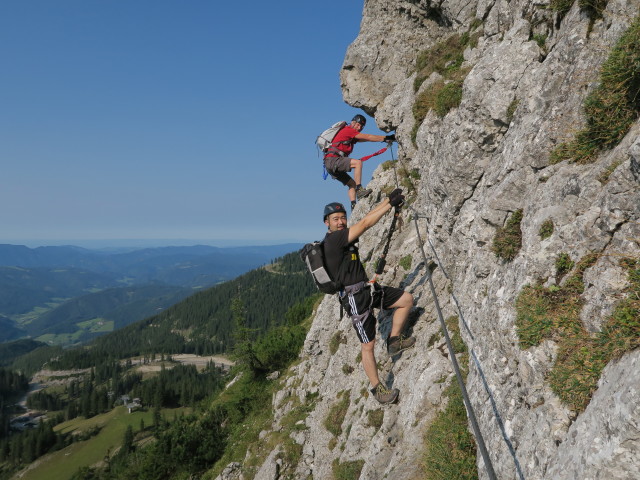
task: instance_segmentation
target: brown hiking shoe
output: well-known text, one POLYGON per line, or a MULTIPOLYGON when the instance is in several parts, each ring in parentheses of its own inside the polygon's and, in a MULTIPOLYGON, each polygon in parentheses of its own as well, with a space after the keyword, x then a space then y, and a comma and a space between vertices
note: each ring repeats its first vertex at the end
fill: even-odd
POLYGON ((399 389, 389 389, 380 382, 378 385, 370 390, 374 397, 379 403, 384 404, 389 404, 394 402, 397 400, 399 393, 399 389))
POLYGON ((356 190, 356 199, 359 200, 364 198, 368 196, 372 193, 372 190, 371 189, 367 189, 363 187, 356 190))
POLYGON ((416 342, 415 338, 411 336, 407 337, 402 334, 398 335, 400 336, 390 337, 387 340, 387 351, 390 356, 395 355, 403 351, 414 346, 416 342))

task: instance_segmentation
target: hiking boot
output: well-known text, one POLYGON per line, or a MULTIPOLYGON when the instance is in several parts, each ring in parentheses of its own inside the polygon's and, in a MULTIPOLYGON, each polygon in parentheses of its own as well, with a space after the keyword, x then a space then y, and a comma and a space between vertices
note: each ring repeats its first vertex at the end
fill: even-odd
POLYGON ((374 397, 379 403, 384 404, 388 404, 392 403, 396 401, 399 394, 399 390, 394 388, 395 389, 389 389, 380 382, 378 385, 370 390, 374 397))
POLYGON ((387 340, 387 350, 389 355, 392 356, 397 354, 405 350, 414 346, 416 342, 415 338, 411 336, 407 337, 402 334, 398 335, 400 336, 390 337, 387 340))
POLYGON ((357 200, 359 200, 365 198, 371 194, 373 190, 362 187, 356 190, 356 196, 357 200))

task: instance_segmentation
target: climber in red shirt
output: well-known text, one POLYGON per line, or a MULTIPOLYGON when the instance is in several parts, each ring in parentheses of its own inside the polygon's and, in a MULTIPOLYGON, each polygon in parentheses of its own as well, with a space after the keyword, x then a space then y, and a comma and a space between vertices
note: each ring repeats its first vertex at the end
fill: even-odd
POLYGON ((332 177, 348 187, 348 195, 351 202, 352 210, 356 203, 356 199, 364 198, 372 193, 372 190, 363 188, 361 184, 362 174, 362 161, 358 159, 348 158, 353 150, 355 143, 364 141, 377 142, 391 142, 395 141, 395 135, 376 135, 360 133, 366 124, 366 118, 359 114, 354 116, 350 124, 345 126, 338 131, 324 157, 324 162, 326 170, 332 177), (353 169, 355 180, 348 174, 353 169))

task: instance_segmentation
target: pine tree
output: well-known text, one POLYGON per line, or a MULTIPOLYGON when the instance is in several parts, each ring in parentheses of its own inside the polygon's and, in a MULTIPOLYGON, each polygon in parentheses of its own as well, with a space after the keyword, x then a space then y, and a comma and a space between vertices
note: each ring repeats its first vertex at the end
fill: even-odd
POLYGON ((131 425, 128 425, 124 435, 123 442, 120 452, 120 456, 125 456, 134 451, 134 447, 133 443, 134 439, 133 429, 131 425))
POLYGON ((231 308, 233 321, 235 329, 234 332, 234 341, 233 356, 239 362, 248 366, 251 370, 255 372, 259 370, 260 364, 257 358, 254 348, 254 343, 252 338, 255 333, 255 329, 250 329, 247 325, 246 312, 243 301, 237 295, 232 301, 231 308))

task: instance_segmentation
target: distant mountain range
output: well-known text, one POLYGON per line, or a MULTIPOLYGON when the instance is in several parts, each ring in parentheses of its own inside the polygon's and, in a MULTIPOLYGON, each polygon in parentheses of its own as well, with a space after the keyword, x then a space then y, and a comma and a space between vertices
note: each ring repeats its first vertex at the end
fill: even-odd
POLYGON ((116 253, 99 250, 91 250, 74 246, 55 246, 31 248, 19 245, 0 244, 0 266, 14 266, 28 268, 75 268, 110 275, 131 284, 137 284, 158 281, 172 285, 194 287, 203 284, 211 285, 223 279, 232 278, 251 269, 269 262, 275 258, 299 248, 300 244, 288 244, 269 246, 237 247, 222 248, 204 245, 148 248, 121 253, 116 253))
POLYGON ((25 246, 1 244, 0 249, 0 342, 23 337, 31 337, 52 343, 66 345, 81 342, 157 313, 193 293, 221 282, 229 280, 298 248, 298 244, 226 248, 203 246, 148 248, 124 252, 111 252, 100 250, 90 250, 74 246, 63 246, 30 248, 25 246))

